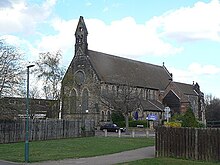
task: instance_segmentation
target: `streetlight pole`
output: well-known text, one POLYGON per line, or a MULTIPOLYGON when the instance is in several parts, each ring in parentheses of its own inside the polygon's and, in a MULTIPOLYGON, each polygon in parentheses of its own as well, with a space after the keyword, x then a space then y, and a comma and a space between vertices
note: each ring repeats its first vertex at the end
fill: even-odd
POLYGON ((26 126, 25 124, 26 128, 25 141, 25 162, 28 163, 29 161, 29 69, 32 67, 34 67, 34 65, 30 65, 28 66, 27 67, 27 90, 26 105, 26 126))

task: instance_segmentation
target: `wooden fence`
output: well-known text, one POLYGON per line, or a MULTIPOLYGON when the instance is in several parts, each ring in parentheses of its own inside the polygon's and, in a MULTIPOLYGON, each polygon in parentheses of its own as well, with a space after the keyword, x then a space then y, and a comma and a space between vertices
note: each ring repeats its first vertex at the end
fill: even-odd
MULTIPOLYGON (((94 125, 94 121, 89 121, 87 120, 82 123, 82 121, 74 120, 75 121, 67 120, 60 120, 56 119, 44 120, 39 120, 35 119, 33 120, 29 120, 29 139, 30 141, 43 140, 55 139, 66 138, 75 137, 90 136, 94 136, 95 134, 94 125)), ((16 121, 8 121, 0 122, 0 143, 7 143, 24 141, 25 139, 25 120, 20 120, 16 121)))
POLYGON ((190 159, 196 160, 215 161, 220 161, 220 129, 214 128, 200 128, 202 129, 194 128, 175 128, 159 127, 157 128, 156 129, 156 156, 159 157, 172 157, 190 159))

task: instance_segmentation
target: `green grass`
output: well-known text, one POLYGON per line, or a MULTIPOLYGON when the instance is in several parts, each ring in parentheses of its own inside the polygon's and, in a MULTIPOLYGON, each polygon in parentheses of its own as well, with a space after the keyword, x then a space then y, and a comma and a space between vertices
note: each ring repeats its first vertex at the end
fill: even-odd
MULTIPOLYGON (((29 142, 29 158, 30 162, 44 161, 49 160, 59 160, 68 158, 72 158, 89 157, 108 154, 120 152, 139 148, 149 146, 153 146, 155 139, 149 138, 128 138, 106 137, 88 137, 84 138, 79 138, 65 139, 55 140, 41 141, 29 142)), ((22 143, 0 144, 0 159, 5 160, 17 162, 24 162, 24 142, 22 143)))
POLYGON ((147 159, 139 160, 126 163, 122 163, 119 165, 147 165, 145 164, 150 165, 215 165, 220 164, 220 163, 210 162, 195 161, 189 160, 178 159, 170 158, 149 158, 147 159))

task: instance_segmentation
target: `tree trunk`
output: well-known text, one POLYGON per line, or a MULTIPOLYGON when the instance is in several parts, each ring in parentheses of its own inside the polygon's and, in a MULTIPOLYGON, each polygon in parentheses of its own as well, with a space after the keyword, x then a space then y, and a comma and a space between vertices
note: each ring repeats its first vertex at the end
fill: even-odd
POLYGON ((128 114, 125 114, 125 115, 126 129, 125 134, 129 134, 128 130, 129 128, 129 119, 128 121, 129 117, 128 119, 128 114))

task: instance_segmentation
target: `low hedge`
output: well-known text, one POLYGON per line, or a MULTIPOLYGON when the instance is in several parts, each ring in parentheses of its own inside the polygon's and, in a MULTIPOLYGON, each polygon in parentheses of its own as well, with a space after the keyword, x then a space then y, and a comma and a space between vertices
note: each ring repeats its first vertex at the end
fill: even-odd
MULTIPOLYGON (((149 126, 149 122, 146 120, 133 120, 129 121, 129 127, 137 127, 137 125, 142 125, 145 127, 143 128, 148 128, 149 126)), ((125 121, 118 121, 114 123, 116 124, 120 127, 125 127, 126 126, 125 121)))

